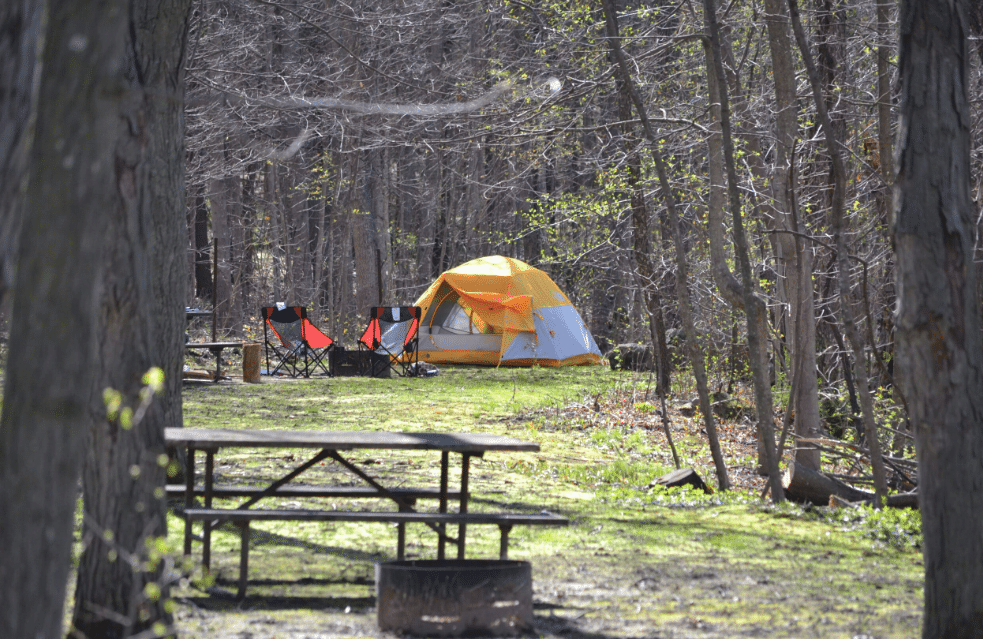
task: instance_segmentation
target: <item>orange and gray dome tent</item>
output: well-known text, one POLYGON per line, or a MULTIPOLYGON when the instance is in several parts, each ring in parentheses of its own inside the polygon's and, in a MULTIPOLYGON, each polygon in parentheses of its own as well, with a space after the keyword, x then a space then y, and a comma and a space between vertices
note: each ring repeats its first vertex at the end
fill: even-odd
POLYGON ((488 256, 469 261, 445 272, 414 302, 422 311, 419 339, 419 360, 432 363, 529 366, 533 365, 556 366, 602 363, 602 356, 589 330, 575 307, 545 272, 516 259, 499 256, 488 256))

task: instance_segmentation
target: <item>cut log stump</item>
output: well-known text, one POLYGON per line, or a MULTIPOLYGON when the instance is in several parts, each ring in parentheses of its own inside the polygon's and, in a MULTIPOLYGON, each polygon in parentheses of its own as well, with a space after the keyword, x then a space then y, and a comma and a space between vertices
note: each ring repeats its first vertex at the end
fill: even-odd
POLYGON ((245 344, 243 347, 243 381, 249 383, 261 383, 260 369, 261 351, 262 349, 261 344, 256 343, 254 344, 245 344))

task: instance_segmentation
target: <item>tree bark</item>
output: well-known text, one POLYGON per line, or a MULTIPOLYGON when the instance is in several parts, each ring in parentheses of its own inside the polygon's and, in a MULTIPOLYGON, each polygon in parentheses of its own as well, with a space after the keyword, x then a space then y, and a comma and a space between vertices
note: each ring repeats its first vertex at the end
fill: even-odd
POLYGON ((7 96, 0 101, 0 198, 0 315, 10 311, 9 296, 5 294, 13 288, 15 256, 21 223, 21 215, 33 126, 36 85, 35 80, 40 54, 43 4, 27 0, 13 0, 0 6, 0 95, 7 96))
POLYGON ((980 338, 980 311, 973 258, 975 215, 970 193, 970 107, 966 82, 969 59, 968 1, 926 2, 903 0, 900 6, 899 70, 901 86, 901 117, 897 187, 898 206, 892 234, 897 253, 897 364, 914 431, 919 467, 925 576, 922 637, 954 639, 978 637, 983 617, 983 520, 976 515, 983 506, 983 493, 980 489, 980 461, 983 457, 983 345, 980 338))
POLYGON ((209 301, 212 300, 214 280, 211 267, 212 263, 211 244, 208 231, 209 227, 208 208, 203 188, 200 188, 195 197, 193 212, 194 267, 193 274, 195 285, 195 297, 209 301))
MULTIPOLYGON (((71 562, 72 533, 81 455, 91 420, 88 415, 98 329, 98 301, 107 212, 114 203, 113 144, 118 132, 119 104, 125 88, 119 64, 126 32, 126 3, 113 0, 57 0, 49 2, 33 144, 30 152, 11 331, 0 425, 0 580, 0 636, 56 638, 62 633, 66 585, 71 562)), ((5 9, 2 34, 21 40, 21 52, 34 50, 34 17, 13 28, 5 9)))
POLYGON ((171 622, 164 605, 169 587, 162 561, 152 561, 152 540, 166 535, 165 465, 164 427, 182 424, 180 389, 183 353, 185 269, 183 215, 175 214, 185 206, 183 170, 184 148, 183 101, 185 47, 190 0, 140 0, 131 3, 125 63, 128 85, 123 102, 114 159, 117 199, 107 210, 110 220, 103 272, 105 291, 102 304, 103 334, 92 376, 104 387, 118 392, 123 410, 115 411, 100 397, 89 406, 93 420, 83 478, 84 516, 83 524, 84 548, 79 564, 73 625, 83 636, 110 639, 128 637, 171 622), (153 366, 162 370, 163 380, 156 397, 146 394, 145 387, 157 385, 143 377, 153 366), (147 586, 153 584, 160 596, 146 596, 147 586), (131 407, 136 413, 129 417, 125 408, 131 407))

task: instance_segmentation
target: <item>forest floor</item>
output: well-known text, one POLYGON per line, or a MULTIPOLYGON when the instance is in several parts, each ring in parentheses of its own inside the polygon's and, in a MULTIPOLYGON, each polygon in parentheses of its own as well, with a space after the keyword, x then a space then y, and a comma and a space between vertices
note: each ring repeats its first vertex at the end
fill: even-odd
MULTIPOLYGON (((572 525, 562 528, 515 528, 511 536, 510 557, 532 565, 534 620, 524 636, 575 639, 785 637, 901 638, 919 636, 923 576, 917 529, 910 513, 875 513, 867 508, 834 510, 770 504, 761 498, 764 480, 755 473, 755 435, 739 392, 736 410, 718 425, 733 490, 726 493, 650 488, 652 480, 675 468, 658 407, 646 376, 591 367, 512 370, 445 367, 436 378, 377 380, 355 379, 267 380, 258 385, 231 382, 184 385, 185 424, 200 427, 490 431, 540 443, 541 453, 491 453, 472 462, 473 510, 531 507, 569 516, 572 525)), ((253 535, 248 594, 242 602, 234 600, 239 538, 231 526, 213 532, 213 580, 202 580, 199 568, 173 584, 174 617, 179 636, 213 639, 396 637, 377 628, 374 577, 376 563, 394 559, 395 530, 385 525, 303 524, 285 522, 256 524, 253 535)), ((717 483, 700 417, 685 409, 693 393, 680 389, 670 402, 670 432, 684 467, 692 467, 713 487, 717 483)), ((221 458, 218 475, 245 481, 294 462, 291 451, 253 451, 221 458)), ((433 461, 404 454, 356 455, 356 461, 404 478, 434 481, 433 461)), ((496 558, 499 533, 469 529, 469 558, 496 558)), ((409 529, 408 558, 433 558, 433 534, 409 529)), ((169 543, 179 549, 184 524, 171 515, 169 543)))

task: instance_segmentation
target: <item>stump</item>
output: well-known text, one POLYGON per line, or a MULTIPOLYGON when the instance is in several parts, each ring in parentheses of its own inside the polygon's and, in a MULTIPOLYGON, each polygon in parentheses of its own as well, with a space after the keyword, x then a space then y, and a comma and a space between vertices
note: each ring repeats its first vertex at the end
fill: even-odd
POLYGON ((260 372, 260 368, 262 345, 255 342, 255 344, 245 344, 243 347, 243 381, 249 383, 260 383, 261 379, 260 372))
POLYGON ((380 630, 428 636, 496 635, 516 635, 529 628, 532 621, 532 593, 531 566, 529 562, 502 560, 411 560, 378 563, 376 567, 377 613, 380 630))
POLYGON ((692 468, 681 468, 660 477, 650 483, 648 487, 650 489, 658 485, 666 487, 672 487, 689 486, 701 490, 708 495, 714 492, 692 468))
POLYGON ((859 502, 873 498, 872 494, 852 487, 839 480, 827 476, 793 461, 788 467, 783 476, 782 480, 785 496, 788 500, 796 502, 807 502, 816 505, 827 505, 832 495, 849 502, 859 502))

